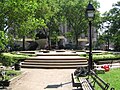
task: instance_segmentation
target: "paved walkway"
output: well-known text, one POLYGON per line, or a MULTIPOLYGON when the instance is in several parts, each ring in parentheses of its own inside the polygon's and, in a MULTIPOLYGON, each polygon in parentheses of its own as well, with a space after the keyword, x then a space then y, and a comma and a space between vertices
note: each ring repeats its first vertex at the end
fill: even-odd
MULTIPOLYGON (((74 69, 23 69, 21 70, 27 73, 21 78, 22 79, 17 80, 17 82, 13 84, 12 85, 8 90, 72 90, 71 76, 71 72, 72 73, 76 70, 74 69)), ((114 65, 113 63, 111 68, 120 68, 120 63, 115 63, 114 65)))
POLYGON ((71 76, 71 72, 72 73, 76 70, 72 69, 22 69, 22 71, 26 71, 26 72, 25 76, 20 79, 14 84, 10 87, 11 89, 9 90, 72 90, 71 76))

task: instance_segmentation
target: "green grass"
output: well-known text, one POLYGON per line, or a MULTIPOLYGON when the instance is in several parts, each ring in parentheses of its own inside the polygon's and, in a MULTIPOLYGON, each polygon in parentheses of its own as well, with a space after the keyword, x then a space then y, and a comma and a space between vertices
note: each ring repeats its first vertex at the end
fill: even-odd
MULTIPOLYGON (((111 69, 108 73, 107 71, 105 74, 100 74, 99 77, 101 77, 105 82, 110 83, 110 88, 113 87, 116 89, 114 90, 120 90, 120 68, 118 69, 119 68, 115 69, 111 69)), ((96 87, 97 89, 95 90, 100 90, 102 89, 98 89, 98 87, 96 87)), ((110 89, 109 88, 109 90, 110 90, 110 89)))

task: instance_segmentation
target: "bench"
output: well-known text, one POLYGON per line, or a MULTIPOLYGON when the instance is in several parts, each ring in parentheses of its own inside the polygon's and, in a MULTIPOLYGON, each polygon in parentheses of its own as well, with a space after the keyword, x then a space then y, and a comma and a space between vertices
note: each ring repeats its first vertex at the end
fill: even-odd
MULTIPOLYGON (((77 84, 72 80, 72 82, 74 87, 78 87, 79 84, 80 84, 80 86, 82 89, 79 90, 95 90, 95 86, 97 84, 101 88, 101 90, 108 90, 110 85, 109 83, 107 83, 103 80, 96 74, 96 72, 92 70, 90 72, 87 76, 83 77, 80 76, 80 77, 78 77, 79 78, 79 84, 77 84), (76 84, 76 85, 75 84, 76 84)), ((116 90, 114 88, 112 88, 110 90, 116 90)), ((72 74, 73 75, 73 74, 72 74)), ((73 78, 73 77, 72 78, 73 78)))
POLYGON ((94 89, 91 85, 87 78, 80 77, 79 79, 82 86, 82 90, 94 90, 94 89))
POLYGON ((72 86, 74 87, 81 88, 81 83, 79 82, 75 82, 75 78, 73 74, 74 73, 71 74, 72 80, 72 86))
MULTIPOLYGON (((110 85, 111 84, 107 83, 96 74, 94 70, 93 72, 91 69, 90 76, 92 80, 91 84, 92 88, 93 86, 94 88, 96 83, 101 89, 102 90, 108 90, 108 89, 110 85)), ((114 90, 112 87, 110 90, 114 90)))

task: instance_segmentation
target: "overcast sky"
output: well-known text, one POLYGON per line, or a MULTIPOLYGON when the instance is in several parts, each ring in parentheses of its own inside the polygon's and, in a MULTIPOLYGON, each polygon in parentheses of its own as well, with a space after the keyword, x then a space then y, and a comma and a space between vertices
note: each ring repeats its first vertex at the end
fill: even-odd
POLYGON ((117 1, 120 1, 120 0, 98 0, 96 1, 100 2, 100 9, 97 10, 101 12, 101 14, 105 12, 105 11, 109 11, 112 7, 113 2, 114 3, 117 3, 117 1))

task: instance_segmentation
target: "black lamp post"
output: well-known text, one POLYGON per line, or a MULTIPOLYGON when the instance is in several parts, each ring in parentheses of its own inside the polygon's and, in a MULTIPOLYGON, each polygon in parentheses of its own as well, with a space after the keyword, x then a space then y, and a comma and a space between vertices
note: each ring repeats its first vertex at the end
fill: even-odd
POLYGON ((88 18, 89 22, 89 58, 88 65, 89 63, 88 68, 89 73, 90 71, 91 70, 93 69, 92 54, 92 34, 91 30, 92 20, 94 19, 95 15, 95 10, 92 4, 89 3, 86 9, 86 17, 88 18))

